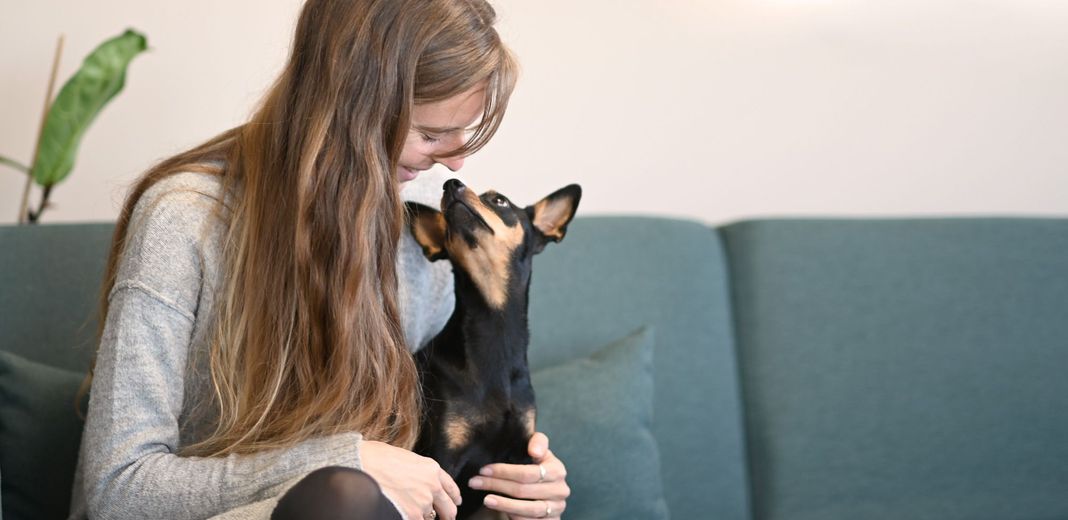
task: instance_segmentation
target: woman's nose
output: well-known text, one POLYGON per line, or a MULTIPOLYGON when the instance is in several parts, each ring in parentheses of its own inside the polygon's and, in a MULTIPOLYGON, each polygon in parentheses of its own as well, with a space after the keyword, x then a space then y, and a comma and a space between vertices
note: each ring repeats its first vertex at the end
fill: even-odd
POLYGON ((458 157, 442 158, 438 158, 436 161, 448 168, 449 170, 454 172, 462 168, 465 158, 462 156, 456 156, 458 157))
MULTIPOLYGON (((466 143, 468 136, 466 132, 453 132, 442 141, 441 146, 447 150, 459 150, 466 143)), ((452 171, 456 171, 462 168, 465 159, 464 155, 449 157, 439 157, 435 160, 440 163, 452 171)))

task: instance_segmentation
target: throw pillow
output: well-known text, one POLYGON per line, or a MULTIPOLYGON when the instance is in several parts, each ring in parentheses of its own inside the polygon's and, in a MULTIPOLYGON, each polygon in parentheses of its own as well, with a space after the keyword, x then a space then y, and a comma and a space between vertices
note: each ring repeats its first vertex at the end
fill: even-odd
POLYGON ((531 375, 538 405, 537 428, 549 436, 551 449, 566 464, 568 471, 567 481, 571 491, 564 516, 586 520, 629 518, 656 519, 668 518, 668 510, 662 492, 658 446, 651 432, 653 416, 653 379, 652 364, 654 333, 651 327, 642 328, 604 347, 592 355, 536 371, 531 375))
MULTIPOLYGON (((72 484, 80 442, 83 422, 76 414, 73 402, 78 388, 83 378, 82 374, 41 364, 5 351, 0 351, 0 457, 3 516, 5 520, 48 518, 65 518, 68 513, 72 484)), ((80 405, 85 409, 87 397, 80 405)))

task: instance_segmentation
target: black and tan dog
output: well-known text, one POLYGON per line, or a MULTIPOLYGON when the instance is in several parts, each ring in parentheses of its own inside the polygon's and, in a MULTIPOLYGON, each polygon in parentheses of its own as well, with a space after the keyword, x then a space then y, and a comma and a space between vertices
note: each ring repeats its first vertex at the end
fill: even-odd
POLYGON ((533 463, 527 452, 529 440, 535 431, 536 410, 527 361, 529 335, 527 311, 532 257, 543 250, 547 243, 561 241, 575 212, 582 192, 578 185, 568 185, 529 207, 515 206, 508 198, 491 190, 478 196, 456 179, 446 181, 440 210, 408 202, 411 231, 429 260, 450 259, 453 265, 456 301, 454 312, 441 333, 415 355, 427 406, 415 452, 434 458, 462 489, 462 502, 457 518, 466 518, 481 508, 486 492, 468 488, 467 483, 486 464, 500 462, 518 464, 533 463))

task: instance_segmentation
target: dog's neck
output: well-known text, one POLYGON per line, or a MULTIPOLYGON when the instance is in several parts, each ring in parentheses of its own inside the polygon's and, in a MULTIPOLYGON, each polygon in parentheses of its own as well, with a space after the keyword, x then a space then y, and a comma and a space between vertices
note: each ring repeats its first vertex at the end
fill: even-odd
POLYGON ((454 312, 439 337, 436 347, 449 349, 447 355, 455 364, 472 373, 488 384, 510 384, 512 369, 527 366, 526 352, 529 343, 528 308, 529 277, 523 284, 510 287, 504 306, 498 309, 491 307, 468 275, 460 269, 454 269, 456 303, 454 312), (499 382, 494 380, 503 377, 499 382))

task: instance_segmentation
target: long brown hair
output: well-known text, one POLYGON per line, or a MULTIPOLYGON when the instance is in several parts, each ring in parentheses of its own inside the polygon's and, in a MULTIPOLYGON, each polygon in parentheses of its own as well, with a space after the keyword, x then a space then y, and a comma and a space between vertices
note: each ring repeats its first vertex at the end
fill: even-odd
MULTIPOLYGON (((421 399, 416 370, 403 336, 397 301, 397 245, 405 218, 395 171, 408 132, 412 105, 447 99, 477 86, 486 86, 483 117, 468 142, 449 155, 469 155, 483 146, 498 128, 516 80, 516 63, 494 28, 496 13, 485 0, 308 0, 301 11, 288 63, 247 122, 150 168, 135 184, 126 199, 115 229, 99 303, 98 346, 131 214, 142 194, 154 183, 177 172, 194 171, 220 176, 225 193, 237 194, 225 213, 219 196, 216 215, 226 214, 220 284, 210 350, 210 373, 218 419, 210 436, 180 449, 181 455, 220 456, 289 446, 315 436, 359 430, 367 438, 411 449, 418 434, 421 399)), ((90 387, 96 356, 79 392, 79 400, 90 387)))

